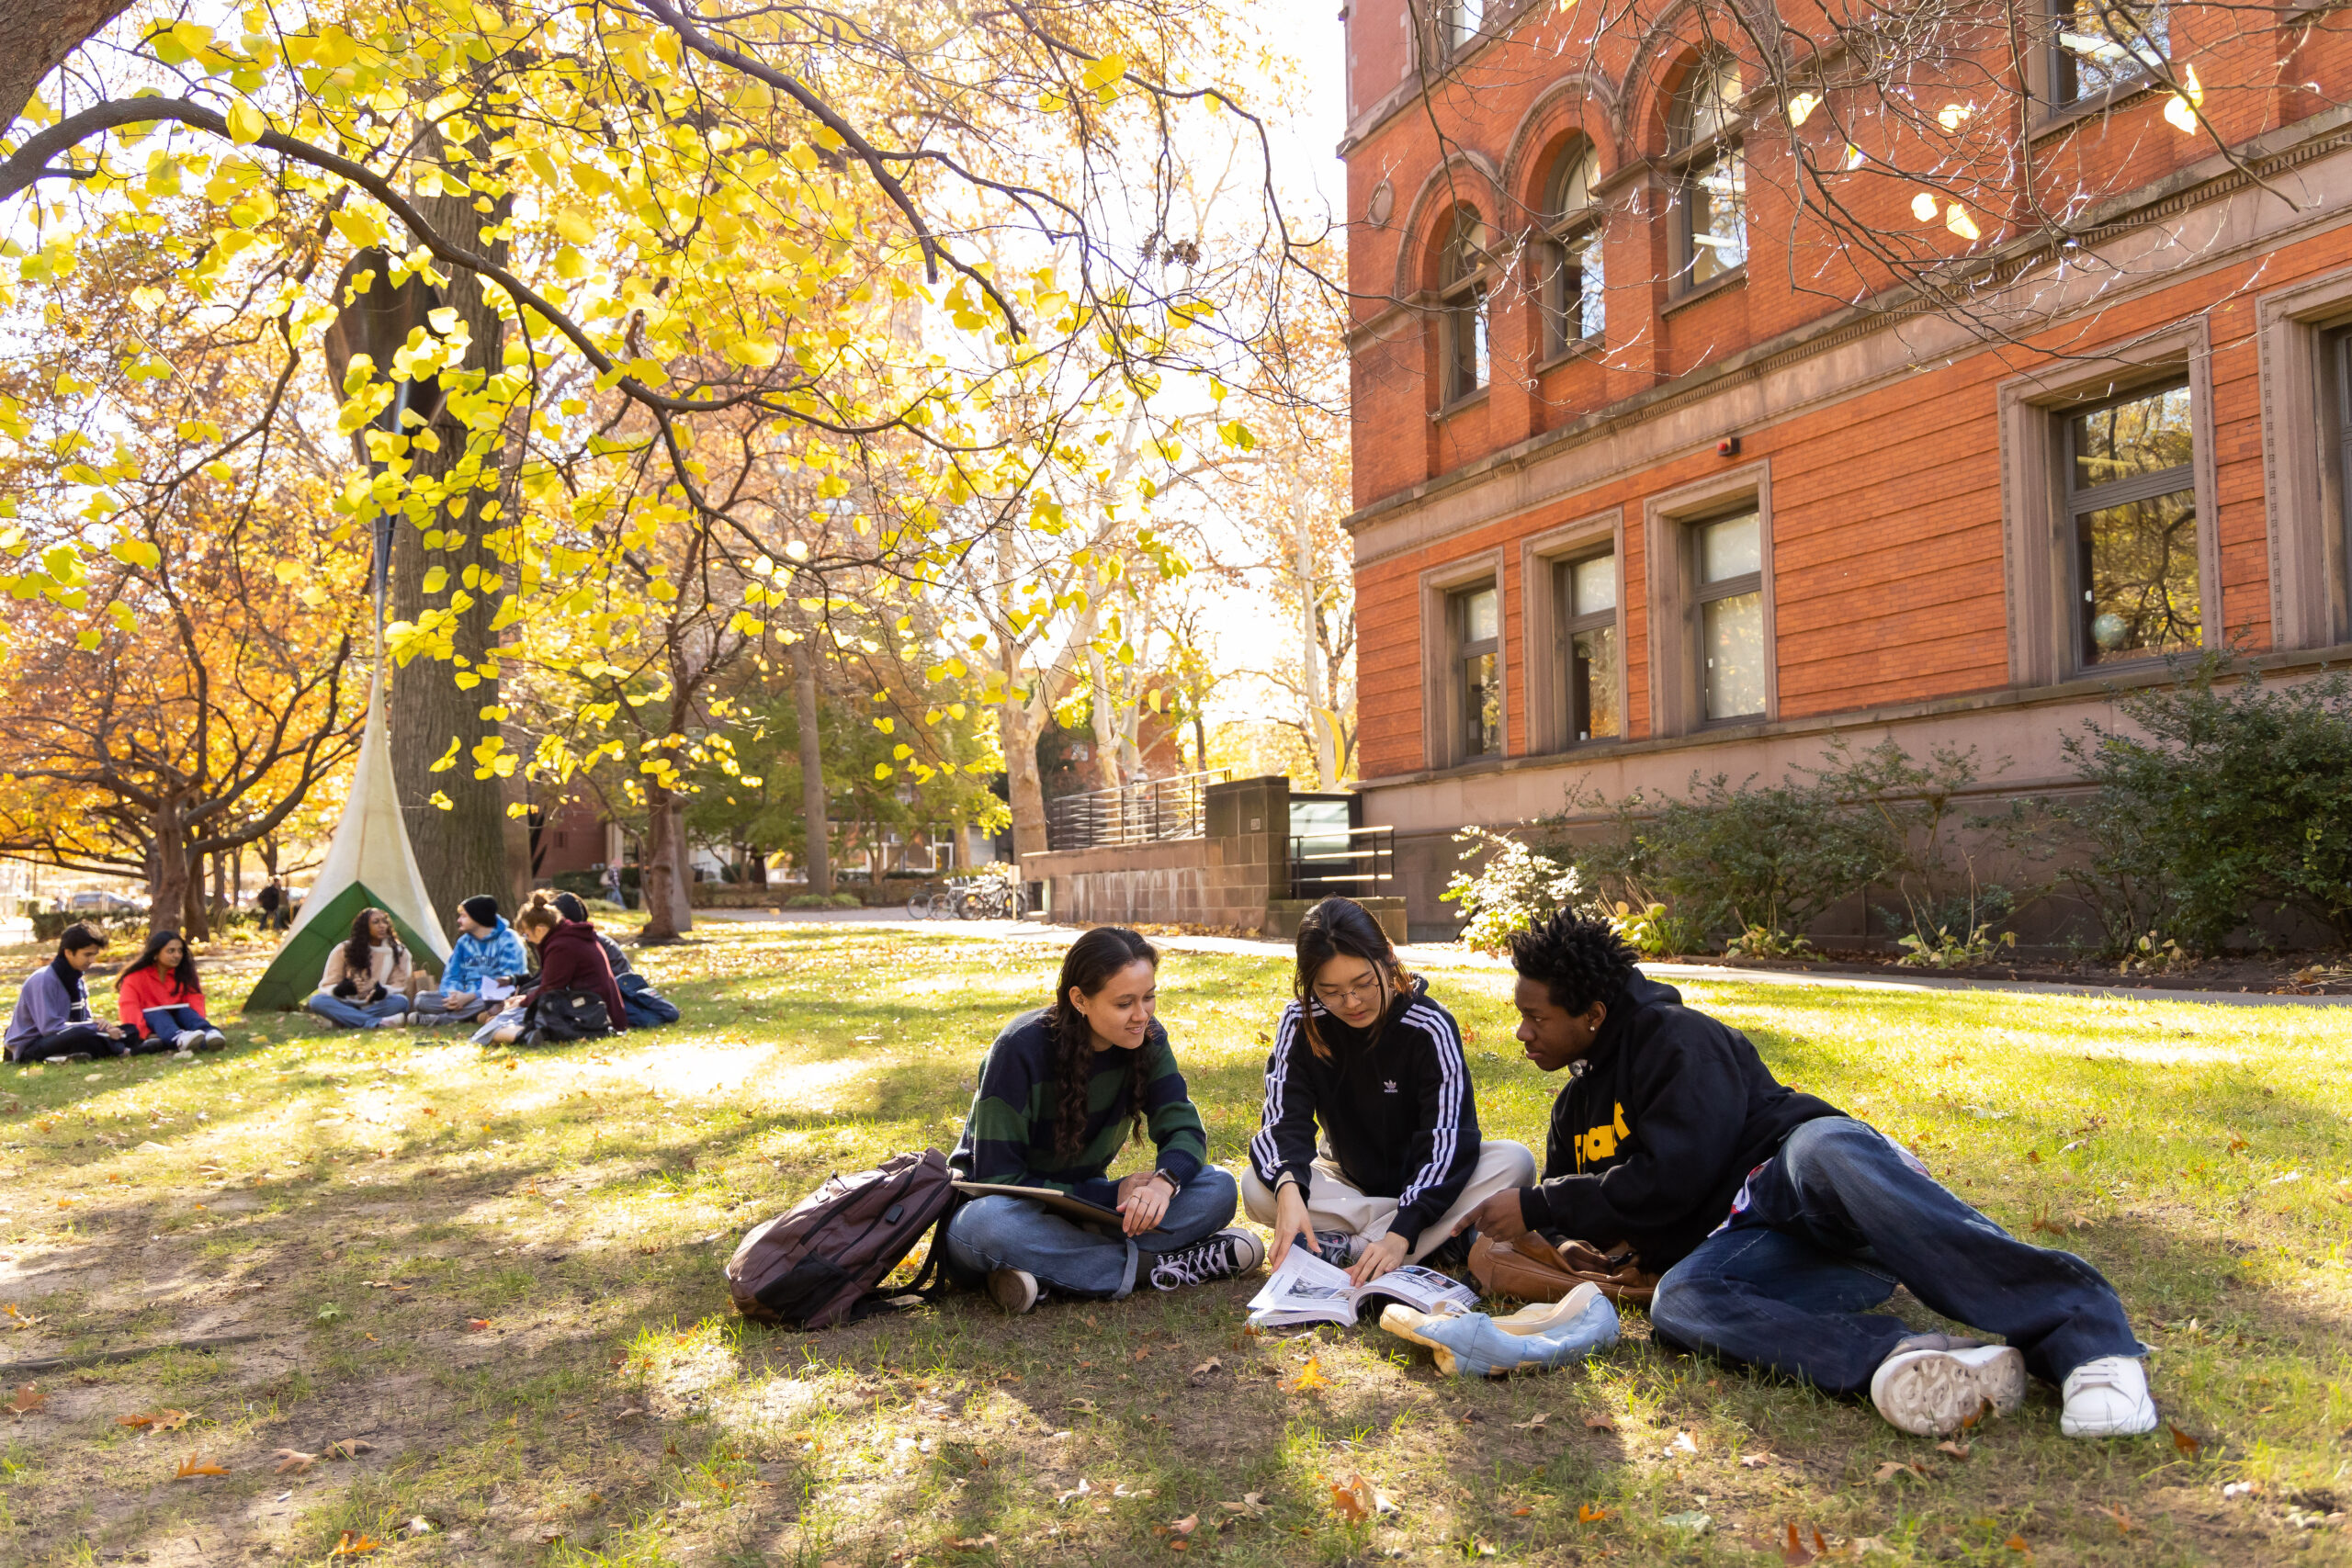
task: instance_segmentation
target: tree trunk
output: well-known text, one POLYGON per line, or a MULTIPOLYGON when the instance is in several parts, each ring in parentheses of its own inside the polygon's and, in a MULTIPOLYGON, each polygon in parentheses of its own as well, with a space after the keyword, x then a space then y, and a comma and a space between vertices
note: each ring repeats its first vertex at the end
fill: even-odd
POLYGON ((129 6, 129 0, 44 0, 40 4, 0 6, 0 127, 17 120, 45 77, 75 49, 129 6))
POLYGON ((648 785, 649 825, 644 863, 641 868, 641 894, 650 918, 641 940, 649 943, 676 941, 692 924, 690 899, 684 890, 685 852, 684 845, 681 800, 675 793, 657 785, 648 785))
POLYGON ((1008 683, 1005 699, 999 705, 1000 740, 1006 765, 1016 863, 1023 856, 1045 852, 1047 848, 1046 808, 1036 756, 1038 727, 1030 711, 1028 701, 1008 683))
MULTIPOLYGON (((493 658, 492 620, 503 591, 473 590, 471 606, 456 619, 452 665, 420 658, 394 674, 388 716, 401 811, 424 885, 447 934, 453 934, 457 903, 476 894, 512 895, 501 778, 475 779, 474 746, 500 733, 497 721, 481 718, 481 710, 499 703, 499 681, 492 676, 461 690, 454 677, 476 674, 493 658), (439 773, 429 771, 456 739, 455 765, 439 773), (431 801, 437 790, 452 802, 445 811, 431 801)), ((455 547, 426 552, 424 529, 406 519, 395 524, 392 557, 392 618, 413 623, 429 609, 447 607, 469 566, 487 578, 509 571, 482 543, 481 508, 497 493, 469 491, 456 509, 435 508, 424 521, 460 540, 455 547), (447 569, 447 585, 428 601, 422 581, 435 565, 447 569)), ((463 368, 494 375, 503 364, 503 322, 488 302, 477 274, 453 271, 446 302, 466 321, 471 336, 463 368)), ((469 197, 441 195, 417 202, 428 220, 451 241, 503 263, 507 242, 484 243, 481 231, 507 216, 503 200, 489 214, 475 212, 469 197)), ((444 480, 467 457, 468 432, 446 409, 433 427, 440 450, 416 452, 413 480, 423 485, 444 480)), ((481 454, 485 469, 498 471, 500 453, 481 454)))
POLYGON ((813 640, 806 637, 793 645, 795 662, 795 695, 804 810, 804 863, 810 894, 830 896, 834 889, 830 851, 829 797, 822 772, 817 649, 813 640))
POLYGON ((1295 573, 1301 603, 1301 666, 1305 717, 1312 741, 1319 790, 1338 788, 1340 769, 1336 755, 1336 737, 1327 717, 1317 618, 1314 544, 1304 479, 1293 469, 1290 502, 1295 533, 1295 573))
POLYGON ((176 803, 166 802, 153 817, 150 866, 148 928, 150 934, 185 923, 189 897, 188 856, 185 847, 186 838, 176 803))

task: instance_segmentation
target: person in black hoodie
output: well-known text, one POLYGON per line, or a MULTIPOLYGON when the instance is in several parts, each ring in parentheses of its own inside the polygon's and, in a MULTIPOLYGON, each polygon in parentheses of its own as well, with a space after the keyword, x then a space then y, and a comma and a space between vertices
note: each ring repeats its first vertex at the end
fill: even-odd
POLYGON ((1374 916, 1353 900, 1336 897, 1320 901, 1302 920, 1295 944, 1295 998, 1282 1014, 1268 1066, 1261 1130, 1252 1137, 1242 1192, 1248 1214, 1274 1230, 1272 1258, 1278 1263, 1293 1238, 1363 1283, 1409 1261, 1457 1262, 1464 1247, 1446 1248, 1455 1218, 1493 1193, 1533 1182, 1533 1154, 1515 1141, 1482 1142, 1458 1028, 1452 1017, 1402 965, 1374 916))
POLYGON ((1555 1244, 1631 1247, 1657 1280, 1650 1317, 1661 1338, 1679 1347, 1804 1379, 1835 1395, 1868 1394, 1891 1424, 1918 1435, 1939 1435, 2021 1403, 2029 1371, 2064 1387, 2062 1430, 2070 1436, 2127 1435, 2153 1430, 2156 1418, 2139 1359, 2143 1353, 2113 1288, 2083 1258, 2020 1242, 1933 1179, 1915 1156, 1867 1124, 1777 1082, 1744 1034, 1682 1005, 1679 992, 1638 974, 1633 953, 1606 922, 1562 913, 1512 938, 1521 1043, 1544 1071, 1575 1070, 1554 1107, 1544 1180, 1489 1199, 1461 1223, 1499 1244, 1535 1235, 1555 1244), (1899 1283, 1943 1316, 2007 1337, 2006 1346, 1926 1333, 1877 1312, 1899 1283))

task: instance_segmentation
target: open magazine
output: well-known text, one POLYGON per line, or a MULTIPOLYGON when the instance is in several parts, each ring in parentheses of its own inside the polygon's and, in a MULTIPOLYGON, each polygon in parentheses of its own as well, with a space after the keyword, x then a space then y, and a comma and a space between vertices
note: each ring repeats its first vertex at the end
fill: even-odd
POLYGON ((1354 1323, 1364 1301, 1376 1297, 1395 1299, 1424 1312, 1433 1312, 1449 1301, 1464 1309, 1475 1307, 1478 1297, 1471 1288, 1432 1270, 1408 1263, 1361 1286, 1351 1284, 1345 1271, 1320 1258, 1303 1246, 1293 1244, 1261 1291, 1250 1301, 1250 1322, 1254 1327, 1268 1328, 1313 1322, 1329 1322, 1344 1325, 1354 1323))

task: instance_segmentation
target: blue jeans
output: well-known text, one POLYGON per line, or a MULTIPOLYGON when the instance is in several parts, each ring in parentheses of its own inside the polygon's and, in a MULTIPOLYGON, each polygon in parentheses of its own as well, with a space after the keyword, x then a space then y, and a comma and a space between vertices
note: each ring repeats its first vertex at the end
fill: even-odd
POLYGON ((370 1003, 358 1003, 322 991, 310 998, 305 1005, 308 1010, 342 1027, 369 1027, 379 1019, 404 1013, 408 1008, 407 998, 397 994, 389 995, 381 1000, 370 1003))
POLYGON ((174 1035, 186 1031, 210 1032, 213 1026, 196 1010, 188 1007, 148 1008, 141 1013, 141 1021, 149 1036, 172 1043, 174 1035))
POLYGON ((1752 1173, 1726 1223, 1660 1279, 1649 1315, 1662 1337, 1678 1347, 1804 1379, 1838 1396, 1864 1393, 1877 1367, 1912 1329, 1894 1316, 1869 1312, 1887 1301, 1898 1282, 1943 1316, 2002 1337, 2023 1354, 2029 1371, 2053 1383, 2094 1358, 2144 1355, 2114 1289, 2089 1263, 2071 1254, 2022 1243, 1934 1180, 1876 1129, 1842 1116, 1805 1122, 1789 1135, 1775 1156, 1752 1173))
POLYGON ((1140 1255, 1170 1253, 1201 1240, 1228 1224, 1235 1213, 1238 1192, 1234 1177, 1219 1168, 1204 1166, 1171 1201, 1159 1227, 1137 1236, 1106 1235, 1071 1222, 1030 1199, 990 1196, 966 1201, 949 1222, 945 1237, 948 1277, 965 1284, 976 1284, 999 1267, 1026 1270, 1049 1289, 1075 1296, 1122 1299, 1133 1292, 1140 1255))

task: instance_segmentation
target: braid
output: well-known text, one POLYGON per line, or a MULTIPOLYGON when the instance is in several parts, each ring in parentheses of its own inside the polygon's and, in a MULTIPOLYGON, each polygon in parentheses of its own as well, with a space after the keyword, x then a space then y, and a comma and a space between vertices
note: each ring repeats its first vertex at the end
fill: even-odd
POLYGON ((1074 1154, 1081 1143, 1088 1109, 1089 1089, 1093 1069, 1092 1032, 1085 1017, 1064 998, 1052 1009, 1051 1024, 1056 1043, 1056 1066, 1058 1089, 1054 1143, 1058 1153, 1074 1154))

